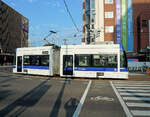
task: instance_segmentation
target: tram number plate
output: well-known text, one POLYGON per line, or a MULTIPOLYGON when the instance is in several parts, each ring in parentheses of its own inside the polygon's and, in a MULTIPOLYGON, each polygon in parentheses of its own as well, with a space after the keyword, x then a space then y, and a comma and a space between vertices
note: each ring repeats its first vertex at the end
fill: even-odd
POLYGON ((104 73, 102 72, 97 72, 97 76, 104 76, 104 73))

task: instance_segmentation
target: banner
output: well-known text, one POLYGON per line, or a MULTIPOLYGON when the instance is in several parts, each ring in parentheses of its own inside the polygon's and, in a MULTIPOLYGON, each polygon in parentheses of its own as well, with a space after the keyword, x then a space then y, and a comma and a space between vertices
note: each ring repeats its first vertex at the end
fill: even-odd
POLYGON ((127 0, 127 6, 128 14, 127 12, 128 18, 128 51, 133 51, 133 24, 132 15, 133 17, 132 12, 132 0, 127 0))
POLYGON ((117 44, 121 44, 121 0, 116 0, 116 42, 117 44))
POLYGON ((122 35, 122 42, 125 52, 127 49, 127 8, 126 3, 127 5, 126 0, 122 0, 121 3, 121 9, 122 7, 121 12, 122 26, 121 25, 122 35))

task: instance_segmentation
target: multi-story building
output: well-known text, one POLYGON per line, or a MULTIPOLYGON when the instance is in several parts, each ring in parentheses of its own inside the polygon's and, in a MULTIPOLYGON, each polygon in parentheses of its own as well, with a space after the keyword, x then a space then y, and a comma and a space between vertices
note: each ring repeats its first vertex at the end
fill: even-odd
POLYGON ((2 1, 0 0, 0 61, 3 61, 7 59, 7 56, 12 54, 15 53, 15 49, 19 47, 27 47, 28 45, 28 28, 29 22, 28 24, 28 19, 13 9, 2 1))
POLYGON ((112 41, 110 42, 122 44, 125 50, 129 52, 138 52, 143 48, 147 48, 145 47, 150 46, 150 0, 83 0, 83 38, 82 42, 86 44, 90 44, 92 42, 98 43, 99 42, 112 41))
POLYGON ((28 45, 28 19, 13 9, 3 2, 1 0, 0 7, 0 45, 1 53, 14 53, 16 48, 21 47, 27 47, 28 45))

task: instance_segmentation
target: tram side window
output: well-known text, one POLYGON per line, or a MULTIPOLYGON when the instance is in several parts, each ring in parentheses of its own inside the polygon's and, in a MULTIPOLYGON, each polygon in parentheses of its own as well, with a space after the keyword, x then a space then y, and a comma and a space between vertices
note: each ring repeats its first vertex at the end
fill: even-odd
POLYGON ((92 65, 90 63, 91 59, 91 55, 85 55, 79 54, 81 55, 75 55, 75 67, 88 67, 92 65))
POLYGON ((96 67, 117 67, 117 55, 110 55, 106 54, 104 55, 93 55, 93 66, 96 67))
POLYGON ((29 56, 24 56, 24 65, 30 65, 30 63, 29 56))
POLYGON ((103 60, 101 55, 93 55, 93 66, 97 67, 102 66, 104 66, 104 60, 103 60))
POLYGON ((42 55, 41 58, 41 66, 49 66, 49 56, 47 55, 42 55))
POLYGON ((35 56, 33 55, 29 57, 30 63, 30 65, 36 66, 40 66, 40 56, 35 56))
POLYGON ((69 55, 64 55, 63 57, 63 61, 65 64, 65 68, 70 67, 74 66, 73 65, 72 60, 73 62, 73 57, 69 55))
POLYGON ((49 66, 49 56, 47 55, 28 55, 24 56, 24 65, 28 65, 39 66, 49 66))

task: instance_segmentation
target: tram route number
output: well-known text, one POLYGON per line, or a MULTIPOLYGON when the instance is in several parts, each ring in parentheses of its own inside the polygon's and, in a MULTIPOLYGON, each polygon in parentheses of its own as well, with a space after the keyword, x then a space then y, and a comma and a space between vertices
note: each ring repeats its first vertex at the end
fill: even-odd
POLYGON ((104 76, 104 73, 102 72, 97 72, 97 76, 104 76))

